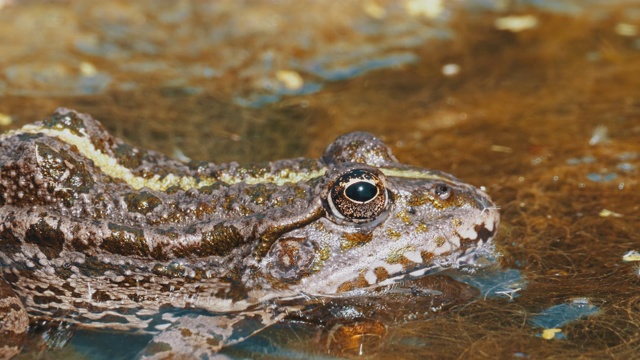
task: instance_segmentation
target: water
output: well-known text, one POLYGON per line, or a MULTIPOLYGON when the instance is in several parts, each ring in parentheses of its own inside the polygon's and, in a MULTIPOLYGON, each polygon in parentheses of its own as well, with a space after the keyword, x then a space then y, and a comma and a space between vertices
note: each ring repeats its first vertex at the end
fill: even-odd
MULTIPOLYGON (((48 116, 59 105, 93 114, 113 132, 135 144, 196 160, 255 161, 301 156, 317 156, 338 134, 361 129, 382 136, 402 162, 443 170, 487 190, 501 208, 502 226, 496 242, 505 272, 466 283, 479 288, 478 293, 453 303, 433 317, 389 322, 385 335, 364 354, 376 358, 510 358, 631 358, 640 353, 640 263, 622 259, 630 251, 640 251, 638 171, 640 159, 640 4, 636 1, 496 1, 456 2, 439 8, 437 1, 293 2, 223 1, 148 2, 0 1, 0 110, 5 130, 48 116), (495 21, 509 15, 526 22, 524 31, 498 30, 495 21), (495 285, 499 291, 484 297, 495 285)), ((128 358, 147 342, 146 336, 65 330, 35 332, 22 358, 32 358, 43 346, 43 336, 58 347, 47 351, 48 358, 128 358), (128 346, 109 350, 113 341, 121 341, 128 346)), ((335 357, 316 326, 293 322, 280 324, 248 342, 226 351, 229 356, 276 358, 335 357)))

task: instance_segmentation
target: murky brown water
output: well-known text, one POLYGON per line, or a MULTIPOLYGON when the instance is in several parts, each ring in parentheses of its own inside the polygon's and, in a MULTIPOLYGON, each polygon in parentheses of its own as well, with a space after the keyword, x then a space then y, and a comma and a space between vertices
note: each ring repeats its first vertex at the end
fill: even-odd
MULTIPOLYGON (((640 356, 640 263, 621 260, 626 252, 640 249, 640 4, 629 1, 615 5, 567 6, 559 11, 529 7, 518 1, 513 6, 487 5, 482 8, 459 5, 434 19, 423 13, 409 13, 406 2, 297 3, 293 2, 178 2, 170 6, 150 1, 138 2, 114 1, 100 5, 79 1, 42 2, 28 1, 5 5, 0 11, 0 111, 14 120, 5 130, 42 118, 61 105, 92 114, 112 131, 135 144, 198 160, 250 161, 301 156, 318 156, 327 144, 344 131, 369 130, 391 144, 400 161, 450 172, 472 184, 485 186, 502 211, 502 225, 497 241, 505 267, 521 271, 522 285, 515 300, 502 296, 465 302, 430 320, 395 323, 367 354, 374 358, 502 358, 631 358, 640 356), (550 340, 541 337, 542 327, 531 321, 548 308, 577 301, 598 307, 597 314, 557 326, 562 335, 550 340), (538 26, 518 32, 496 29, 495 20, 507 15, 531 15, 538 26), (306 84, 320 84, 319 92, 281 91, 292 68, 306 84), (459 65, 457 75, 443 75, 443 65, 459 65), (363 61, 368 59, 382 59, 382 69, 363 61), (278 94, 275 102, 257 103, 271 94, 278 94), (341 78, 338 70, 352 71, 341 78)), ((264 342, 314 354, 327 352, 312 330, 292 322, 263 333, 264 342)), ((258 356, 243 348, 229 352, 238 356, 258 356)))

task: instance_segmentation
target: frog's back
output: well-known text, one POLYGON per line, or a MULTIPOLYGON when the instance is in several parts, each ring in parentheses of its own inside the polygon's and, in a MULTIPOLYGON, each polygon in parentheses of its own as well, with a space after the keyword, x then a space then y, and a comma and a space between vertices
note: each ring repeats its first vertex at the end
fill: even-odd
POLYGON ((271 242, 278 233, 281 222, 303 216, 312 202, 314 179, 322 173, 321 162, 307 159, 286 160, 242 167, 235 163, 219 165, 206 163, 185 164, 155 152, 137 149, 108 134, 102 125, 89 116, 61 109, 50 118, 2 136, 0 144, 0 258, 6 279, 24 301, 31 314, 49 318, 76 313, 75 321, 94 322, 96 313, 110 315, 115 327, 147 327, 132 310, 152 312, 162 308, 198 307, 218 311, 239 310, 258 300, 250 298, 241 278, 256 264, 257 249, 261 242, 271 242))

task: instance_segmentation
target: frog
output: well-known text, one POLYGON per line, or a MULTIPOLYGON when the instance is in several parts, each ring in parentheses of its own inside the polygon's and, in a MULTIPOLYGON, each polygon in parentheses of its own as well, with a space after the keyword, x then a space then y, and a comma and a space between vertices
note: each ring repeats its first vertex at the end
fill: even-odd
MULTIPOLYGON (((102 124, 90 115, 60 107, 49 118, 0 135, 0 313, 4 315, 0 328, 6 339, 15 339, 26 332, 29 320, 59 319, 79 327, 135 331, 153 334, 154 338, 139 358, 158 358, 171 353, 214 354, 225 347, 239 343, 305 305, 297 299, 364 296, 382 287, 424 277, 442 270, 473 265, 483 252, 491 252, 500 219, 498 208, 484 191, 443 172, 400 163, 383 141, 368 132, 353 132, 341 136, 328 146, 320 158, 297 158, 242 165, 235 162, 220 164, 195 161, 183 162, 154 151, 136 147, 110 134, 102 124)), ((18 341, 4 341, 3 357, 11 357, 21 350, 18 341)))

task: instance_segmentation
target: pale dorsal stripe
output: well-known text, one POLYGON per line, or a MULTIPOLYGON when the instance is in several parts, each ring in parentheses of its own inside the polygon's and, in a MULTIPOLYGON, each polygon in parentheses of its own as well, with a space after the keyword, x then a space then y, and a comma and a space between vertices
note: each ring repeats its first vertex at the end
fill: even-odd
MULTIPOLYGON (((260 176, 243 175, 242 177, 237 177, 227 173, 221 173, 219 179, 203 177, 195 178, 191 176, 180 176, 176 174, 168 174, 163 177, 156 175, 149 179, 134 175, 130 169, 119 164, 116 159, 101 152, 91 142, 88 135, 80 136, 73 133, 68 128, 60 129, 50 128, 35 124, 24 125, 21 129, 7 132, 0 137, 0 141, 10 136, 25 134, 35 134, 39 133, 47 136, 54 137, 68 144, 76 146, 81 154, 92 161, 104 173, 113 178, 122 180, 135 189, 147 188, 158 191, 164 191, 174 185, 186 190, 208 186, 220 181, 230 185, 240 183, 252 184, 271 183, 278 185, 307 181, 324 175, 327 169, 320 169, 309 172, 294 172, 286 169, 279 173, 267 174, 260 176)), ((408 169, 383 168, 379 169, 388 177, 394 177, 430 180, 446 180, 439 176, 430 172, 408 169)))
POLYGON ((325 173, 324 169, 303 173, 297 173, 289 171, 261 176, 251 176, 235 177, 227 173, 222 173, 219 179, 201 177, 197 179, 191 176, 181 176, 174 174, 168 174, 162 178, 158 174, 149 179, 134 175, 130 169, 119 164, 116 159, 107 155, 96 149, 87 136, 79 136, 73 133, 68 129, 53 129, 34 124, 26 125, 20 129, 6 133, 0 139, 10 136, 28 133, 33 135, 38 133, 57 138, 65 143, 76 146, 81 154, 92 161, 104 173, 113 178, 122 180, 135 189, 147 188, 158 191, 164 191, 170 187, 177 186, 185 190, 211 185, 219 181, 229 184, 244 183, 250 184, 271 183, 282 185, 288 183, 294 183, 309 180, 321 176, 325 173))
POLYGON ((415 169, 408 169, 386 168, 379 168, 385 176, 390 177, 406 178, 426 180, 435 180, 450 181, 450 179, 441 176, 431 172, 423 170, 422 171, 415 169))

